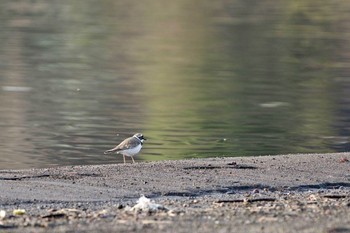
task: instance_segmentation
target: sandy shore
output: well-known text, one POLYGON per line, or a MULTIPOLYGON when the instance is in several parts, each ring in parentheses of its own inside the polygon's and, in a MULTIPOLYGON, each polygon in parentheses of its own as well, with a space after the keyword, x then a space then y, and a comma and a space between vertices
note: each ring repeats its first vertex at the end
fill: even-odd
POLYGON ((72 166, 42 169, 24 170, 0 170, 0 210, 6 211, 6 217, 0 217, 0 231, 9 232, 95 232, 219 232, 350 232, 350 157, 350 152, 339 154, 302 154, 243 158, 237 157, 201 159, 124 164, 89 166, 72 166), (155 203, 163 206, 160 210, 146 211, 129 209, 137 203, 137 199, 143 194, 155 203), (19 209, 25 210, 23 216, 12 212, 19 209))

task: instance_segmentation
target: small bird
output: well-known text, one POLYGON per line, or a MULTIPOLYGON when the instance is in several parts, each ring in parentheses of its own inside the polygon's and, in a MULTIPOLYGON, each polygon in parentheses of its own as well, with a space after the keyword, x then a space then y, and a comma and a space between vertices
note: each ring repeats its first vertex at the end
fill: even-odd
POLYGON ((137 133, 130 137, 128 138, 123 141, 118 145, 112 149, 105 151, 104 154, 115 152, 118 154, 123 154, 124 164, 126 163, 125 156, 128 156, 132 158, 133 163, 135 163, 133 156, 139 153, 142 147, 144 140, 146 140, 142 134, 141 133, 137 133))

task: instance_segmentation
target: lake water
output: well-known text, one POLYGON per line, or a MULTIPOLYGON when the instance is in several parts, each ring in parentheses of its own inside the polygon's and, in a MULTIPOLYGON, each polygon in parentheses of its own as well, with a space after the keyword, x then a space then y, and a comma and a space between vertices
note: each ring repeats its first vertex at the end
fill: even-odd
POLYGON ((61 165, 116 163, 122 161, 122 156, 102 154, 104 150, 109 149, 135 132, 141 132, 148 138, 138 159, 143 161, 207 157, 265 155, 292 153, 340 152, 350 149, 350 22, 350 2, 334 0, 316 1, 205 0, 201 1, 71 0, 1 0, 0 8, 0 169, 47 167, 61 165))

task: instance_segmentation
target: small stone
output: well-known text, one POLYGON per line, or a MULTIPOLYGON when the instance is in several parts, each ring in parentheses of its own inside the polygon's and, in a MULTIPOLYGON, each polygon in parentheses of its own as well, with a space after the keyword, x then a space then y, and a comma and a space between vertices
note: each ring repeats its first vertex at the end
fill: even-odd
POLYGON ((251 192, 254 193, 259 193, 260 192, 259 189, 255 189, 251 192))
POLYGON ((119 203, 118 205, 117 203, 117 209, 123 209, 125 207, 123 205, 119 203))
POLYGON ((6 216, 6 211, 4 210, 0 210, 0 220, 4 219, 6 216))

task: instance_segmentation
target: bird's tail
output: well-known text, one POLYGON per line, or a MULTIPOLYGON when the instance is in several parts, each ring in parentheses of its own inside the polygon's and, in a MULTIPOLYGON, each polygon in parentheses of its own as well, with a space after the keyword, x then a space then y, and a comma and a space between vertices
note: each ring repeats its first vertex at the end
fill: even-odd
POLYGON ((117 150, 116 148, 112 148, 114 149, 107 150, 103 153, 105 154, 108 154, 113 152, 117 150))

